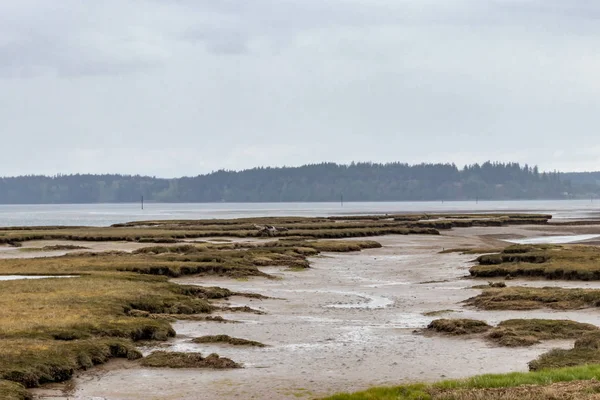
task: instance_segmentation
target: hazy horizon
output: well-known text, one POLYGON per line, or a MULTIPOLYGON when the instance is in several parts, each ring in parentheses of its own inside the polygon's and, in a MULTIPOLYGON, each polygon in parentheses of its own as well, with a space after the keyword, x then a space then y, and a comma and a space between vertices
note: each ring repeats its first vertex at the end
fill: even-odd
POLYGON ((458 166, 491 160, 528 163, 546 171, 600 171, 600 141, 596 131, 600 123, 600 56, 591 50, 600 40, 600 2, 547 0, 260 0, 245 2, 229 0, 108 0, 100 2, 29 0, 7 0, 0 3, 0 115, 2 134, 0 176, 68 173, 123 173, 165 177, 194 176, 217 170, 242 170, 261 165, 302 165, 329 160, 343 164, 358 159, 384 163, 400 159, 409 163, 454 161, 458 166))

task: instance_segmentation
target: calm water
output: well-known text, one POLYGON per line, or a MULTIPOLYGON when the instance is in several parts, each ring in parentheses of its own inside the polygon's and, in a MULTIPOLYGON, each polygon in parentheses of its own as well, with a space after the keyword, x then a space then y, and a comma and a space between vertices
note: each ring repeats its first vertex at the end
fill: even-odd
POLYGON ((382 202, 346 203, 343 207, 338 203, 231 203, 167 204, 151 203, 145 205, 145 210, 141 210, 139 204, 97 204, 75 205, 0 205, 0 226, 84 225, 89 226, 105 226, 117 223, 139 220, 178 219, 202 219, 271 216, 325 216, 350 214, 431 212, 478 212, 503 211, 521 212, 522 211, 551 213, 556 219, 573 218, 600 218, 600 201, 593 202, 582 200, 560 200, 556 201, 519 201, 441 202, 382 202))

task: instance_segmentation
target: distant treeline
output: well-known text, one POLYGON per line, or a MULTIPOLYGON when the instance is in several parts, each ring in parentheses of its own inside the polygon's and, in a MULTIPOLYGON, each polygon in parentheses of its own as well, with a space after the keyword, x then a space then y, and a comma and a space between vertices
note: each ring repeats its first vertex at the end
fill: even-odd
POLYGON ((204 175, 171 179, 123 175, 87 175, 27 176, 0 178, 0 203, 7 204, 65 203, 138 202, 143 194, 146 201, 163 202, 243 202, 340 201, 341 197, 346 201, 387 201, 454 200, 555 199, 586 197, 599 193, 600 174, 573 173, 567 174, 540 172, 537 167, 523 166, 516 163, 497 163, 487 162, 481 165, 475 164, 459 168, 453 164, 428 164, 410 165, 403 163, 376 164, 372 163, 353 163, 349 165, 326 163, 298 167, 256 168, 237 172, 223 170, 204 175))

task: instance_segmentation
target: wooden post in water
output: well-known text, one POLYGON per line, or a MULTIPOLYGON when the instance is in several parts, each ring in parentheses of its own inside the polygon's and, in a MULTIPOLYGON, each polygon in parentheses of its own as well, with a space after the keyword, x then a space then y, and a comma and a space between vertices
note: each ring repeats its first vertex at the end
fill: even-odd
POLYGON ((141 210, 144 210, 144 198, 142 194, 141 199, 141 210))
POLYGON ((342 193, 340 198, 341 202, 341 207, 343 207, 344 206, 343 195, 342 193))

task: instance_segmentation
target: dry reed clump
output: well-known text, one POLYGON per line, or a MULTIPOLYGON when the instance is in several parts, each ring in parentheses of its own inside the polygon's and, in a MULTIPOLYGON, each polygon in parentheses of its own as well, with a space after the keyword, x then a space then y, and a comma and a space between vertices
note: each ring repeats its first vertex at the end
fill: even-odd
POLYGON ((141 365, 145 367, 160 368, 207 368, 222 369, 241 368, 241 365, 227 358, 220 357, 216 354, 211 354, 205 358, 199 353, 184 353, 160 351, 156 351, 141 360, 141 365))
POLYGON ((584 308, 600 306, 600 290, 596 289, 586 289, 547 287, 540 288, 530 287, 507 287, 505 288, 492 288, 484 290, 480 295, 471 298, 465 301, 466 304, 472 306, 485 310, 529 310, 547 308, 562 310, 580 309, 584 308))
POLYGON ((255 341, 245 339, 237 338, 232 337, 227 335, 209 335, 195 338, 191 341, 194 343, 221 343, 228 344, 236 346, 264 347, 266 347, 266 345, 262 343, 255 341))
POLYGON ((520 276, 533 277, 542 277, 548 279, 600 280, 600 248, 595 246, 577 245, 516 245, 508 247, 498 254, 489 254, 478 257, 479 264, 470 269, 471 275, 475 277, 502 277, 507 276, 516 277, 520 276))

